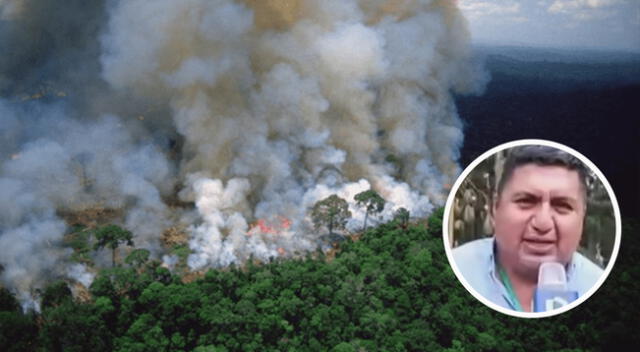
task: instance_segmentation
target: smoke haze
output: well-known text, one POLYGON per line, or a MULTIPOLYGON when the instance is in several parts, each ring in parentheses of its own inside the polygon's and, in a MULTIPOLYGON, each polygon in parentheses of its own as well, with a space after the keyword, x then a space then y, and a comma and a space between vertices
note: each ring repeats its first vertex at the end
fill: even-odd
POLYGON ((93 277, 89 269, 68 259, 71 250, 61 245, 67 226, 59 214, 98 206, 123 210, 120 224, 133 232, 136 247, 148 249, 170 267, 176 262, 159 241, 165 228, 178 225, 187 228, 190 255, 187 262, 192 271, 243 262, 252 257, 264 261, 272 257, 298 255, 323 245, 322 231, 315 231, 307 213, 316 201, 335 193, 349 201, 352 214, 348 229, 360 228, 365 214, 353 204, 353 195, 373 187, 389 202, 380 219, 389 219, 396 208, 406 207, 414 217, 424 216, 446 199, 446 187, 459 172, 457 161, 463 134, 451 93, 469 93, 482 89, 482 74, 471 64, 466 23, 452 1, 439 0, 357 1, 320 0, 276 1, 187 0, 67 1, 63 7, 36 0, 9 1, 0 1, 0 50, 8 54, 0 57, 0 203, 1 282, 29 299, 32 291, 53 278, 69 278, 88 286, 93 277))

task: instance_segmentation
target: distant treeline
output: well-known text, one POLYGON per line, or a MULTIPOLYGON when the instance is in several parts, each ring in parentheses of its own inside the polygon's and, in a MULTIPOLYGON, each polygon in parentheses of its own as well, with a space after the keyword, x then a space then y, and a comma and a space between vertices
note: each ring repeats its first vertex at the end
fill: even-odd
POLYGON ((487 150, 499 144, 517 139, 536 138, 551 140, 570 146, 585 155, 603 172, 618 197, 622 214, 632 218, 640 218, 640 156, 637 152, 640 148, 640 121, 637 117, 640 106, 637 101, 640 94, 640 54, 626 54, 537 50, 524 48, 484 48, 485 64, 492 78, 481 96, 457 96, 456 101, 459 114, 465 124, 465 139, 461 154, 461 163, 463 167, 487 150))
POLYGON ((42 292, 42 312, 23 314, 15 298, 5 289, 0 290, 0 350, 5 351, 376 351, 588 351, 618 350, 640 345, 640 335, 635 331, 640 306, 637 295, 640 290, 640 267, 636 264, 640 253, 639 225, 625 222, 623 242, 617 265, 601 289, 585 303, 565 314, 545 319, 517 319, 491 310, 474 299, 455 278, 444 253, 441 231, 442 213, 441 208, 425 223, 405 225, 395 221, 368 230, 359 238, 345 240, 333 259, 319 251, 297 260, 275 260, 267 264, 209 270, 203 278, 187 283, 153 261, 139 261, 101 271, 91 286, 89 297, 75 299, 65 281, 54 283, 42 292))

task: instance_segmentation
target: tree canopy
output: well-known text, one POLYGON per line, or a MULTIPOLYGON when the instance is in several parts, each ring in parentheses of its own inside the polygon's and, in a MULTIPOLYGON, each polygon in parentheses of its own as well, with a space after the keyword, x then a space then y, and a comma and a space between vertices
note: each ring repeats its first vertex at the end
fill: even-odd
POLYGON ((145 249, 134 249, 125 259, 125 263, 138 267, 145 263, 149 260, 150 253, 149 250, 145 249))
POLYGON ((385 201, 375 190, 369 189, 369 190, 361 192, 355 195, 354 199, 359 207, 365 207, 365 218, 363 228, 363 232, 367 227, 367 220, 370 215, 380 213, 384 209, 385 201))
POLYGON ((112 251, 112 266, 115 266, 115 255, 117 247, 121 244, 124 243, 130 246, 134 245, 132 238, 133 236, 131 232, 116 225, 111 224, 98 228, 94 233, 96 240, 94 246, 94 250, 106 247, 110 248, 112 251))
POLYGON ((375 351, 588 351, 623 350, 640 343, 634 328, 640 306, 635 298, 640 289, 640 271, 635 259, 640 255, 640 239, 634 235, 640 228, 636 222, 626 220, 623 232, 627 239, 621 248, 616 268, 595 295, 575 309, 554 317, 525 320, 504 315, 487 308, 468 293, 455 277, 445 255, 441 234, 442 211, 438 210, 429 218, 428 227, 422 222, 410 224, 403 230, 398 220, 369 229, 356 239, 347 238, 332 257, 312 253, 303 258, 277 260, 265 264, 209 270, 201 279, 186 282, 151 260, 138 268, 124 266, 100 270, 90 288, 91 300, 83 301, 71 297, 65 282, 56 282, 45 289, 47 299, 39 313, 20 311, 10 292, 0 288, 0 350, 5 351, 375 351))
POLYGON ((406 208, 402 207, 398 209, 397 209, 394 214, 394 219, 398 221, 403 228, 405 228, 408 226, 410 218, 410 213, 406 208))
POLYGON ((324 225, 328 228, 329 234, 333 234, 333 230, 343 229, 345 226, 347 221, 352 215, 348 208, 348 203, 343 199, 334 194, 324 199, 317 202, 314 206, 311 213, 312 219, 317 230, 324 225))

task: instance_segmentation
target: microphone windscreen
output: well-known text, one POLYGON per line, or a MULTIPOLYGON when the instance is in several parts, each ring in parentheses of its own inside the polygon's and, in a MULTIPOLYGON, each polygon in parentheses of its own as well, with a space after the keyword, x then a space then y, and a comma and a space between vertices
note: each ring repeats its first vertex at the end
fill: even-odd
POLYGON ((539 269, 538 284, 534 294, 534 312, 544 312, 560 308, 572 302, 578 298, 578 291, 568 291, 566 273, 564 266, 560 263, 551 262, 541 263, 539 269))

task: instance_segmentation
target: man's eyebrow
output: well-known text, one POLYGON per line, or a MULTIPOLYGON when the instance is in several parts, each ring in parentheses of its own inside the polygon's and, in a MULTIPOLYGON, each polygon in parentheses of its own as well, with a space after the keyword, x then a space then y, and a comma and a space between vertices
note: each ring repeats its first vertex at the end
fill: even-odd
MULTIPOLYGON (((524 191, 519 191, 512 194, 510 199, 515 199, 522 198, 538 200, 542 197, 532 192, 524 191)), ((579 203, 578 199, 574 197, 565 195, 559 195, 551 197, 550 201, 555 203, 562 202, 566 202, 574 205, 579 203)))
POLYGON ((525 191, 519 191, 512 194, 511 198, 524 197, 539 198, 541 197, 531 192, 525 191))
POLYGON ((578 202, 578 199, 574 197, 570 196, 563 195, 559 195, 557 196, 553 196, 551 197, 551 201, 562 201, 574 203, 578 202))

